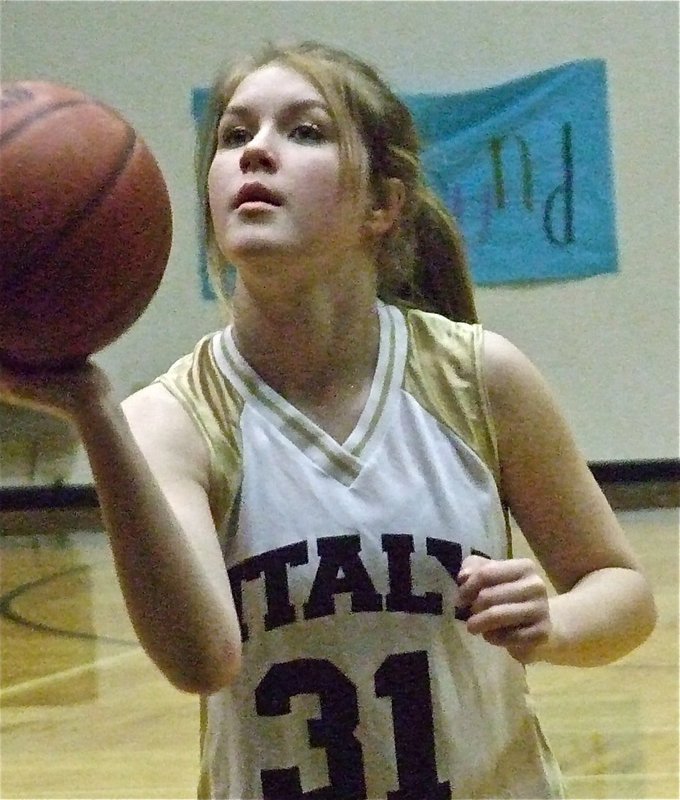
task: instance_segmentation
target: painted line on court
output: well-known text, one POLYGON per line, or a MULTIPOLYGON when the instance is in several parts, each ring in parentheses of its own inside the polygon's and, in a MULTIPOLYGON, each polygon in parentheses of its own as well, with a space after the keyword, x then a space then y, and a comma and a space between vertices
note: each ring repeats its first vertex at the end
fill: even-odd
POLYGON ((55 635, 60 637, 102 642, 110 644, 130 646, 137 646, 137 642, 129 639, 122 639, 85 631, 76 631, 63 629, 52 625, 31 620, 14 610, 13 604, 16 599, 35 589, 81 572, 86 572, 93 567, 88 564, 81 564, 74 567, 48 575, 20 585, 0 597, 0 617, 34 631, 55 635))
POLYGON ((107 668, 127 659, 145 653, 140 646, 136 649, 83 664, 38 678, 32 679, 0 689, 0 699, 6 699, 34 689, 38 689, 56 682, 68 679, 95 669, 102 669, 107 668))

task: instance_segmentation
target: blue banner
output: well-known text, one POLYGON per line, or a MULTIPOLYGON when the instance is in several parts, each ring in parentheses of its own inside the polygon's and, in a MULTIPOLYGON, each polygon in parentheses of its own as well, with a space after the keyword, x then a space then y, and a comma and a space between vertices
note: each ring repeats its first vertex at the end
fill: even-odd
MULTIPOLYGON (((617 271, 615 207, 607 101, 606 62, 594 59, 572 62, 493 87, 463 93, 407 95, 403 97, 414 117, 423 145, 423 162, 429 182, 459 222, 464 235, 474 281, 481 285, 582 278, 617 271)), ((207 98, 207 89, 194 89, 191 107, 195 121, 200 118, 207 98)), ((212 294, 201 266, 204 296, 212 294)))
POLYGON ((488 89, 448 95, 423 94, 405 97, 421 135, 424 149, 423 160, 428 179, 451 212, 457 217, 464 233, 475 283, 486 284, 579 278, 617 270, 614 197, 607 105, 606 66, 600 59, 573 62, 488 89))

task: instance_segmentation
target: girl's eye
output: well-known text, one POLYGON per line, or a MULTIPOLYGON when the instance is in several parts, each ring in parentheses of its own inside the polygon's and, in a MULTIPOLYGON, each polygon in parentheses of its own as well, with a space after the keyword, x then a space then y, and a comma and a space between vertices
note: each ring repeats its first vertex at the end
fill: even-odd
POLYGON ((220 132, 219 139, 221 146, 229 148, 244 146, 250 140, 251 136, 247 129, 241 126, 237 126, 235 127, 226 127, 220 132))
POLYGON ((311 123, 301 123, 291 130, 290 137, 294 140, 313 143, 325 142, 326 138, 318 125, 311 123))

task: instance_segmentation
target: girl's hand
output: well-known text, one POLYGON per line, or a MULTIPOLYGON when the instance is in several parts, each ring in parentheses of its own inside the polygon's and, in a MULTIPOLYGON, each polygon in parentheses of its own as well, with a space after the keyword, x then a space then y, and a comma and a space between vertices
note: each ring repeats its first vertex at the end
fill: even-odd
POLYGON ((30 408, 72 421, 78 420, 79 412, 98 402, 103 397, 111 393, 111 387, 105 373, 90 360, 81 366, 67 370, 32 372, 20 372, 0 364, 0 402, 30 408))
POLYGON ((547 642, 553 632, 546 583, 538 573, 534 562, 529 559, 492 560, 473 555, 463 561, 458 577, 459 593, 458 605, 469 609, 470 615, 467 621, 467 629, 472 634, 481 634, 486 641, 494 645, 505 647, 515 659, 524 664, 537 660, 539 648, 547 642))

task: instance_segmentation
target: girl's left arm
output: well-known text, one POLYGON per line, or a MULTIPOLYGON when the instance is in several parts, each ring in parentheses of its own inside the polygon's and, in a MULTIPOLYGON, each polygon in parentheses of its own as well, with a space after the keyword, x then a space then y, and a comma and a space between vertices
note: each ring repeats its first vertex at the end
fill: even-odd
POLYGON ((595 480, 542 376, 521 352, 501 336, 485 332, 484 373, 498 440, 503 498, 556 591, 551 597, 534 563, 527 559, 491 561, 472 556, 464 561, 459 576, 461 604, 470 606, 469 631, 505 648, 520 662, 546 661, 557 664, 591 666, 615 661, 642 643, 655 627, 656 610, 651 588, 616 517, 595 480))

